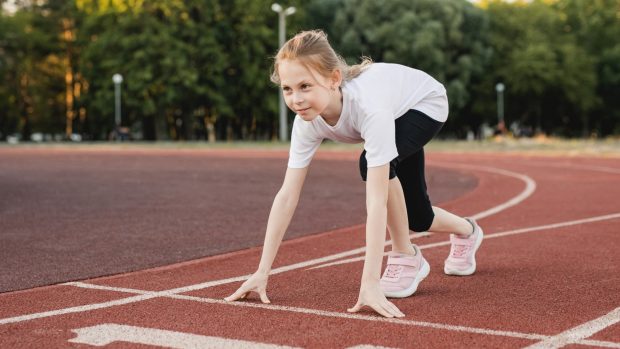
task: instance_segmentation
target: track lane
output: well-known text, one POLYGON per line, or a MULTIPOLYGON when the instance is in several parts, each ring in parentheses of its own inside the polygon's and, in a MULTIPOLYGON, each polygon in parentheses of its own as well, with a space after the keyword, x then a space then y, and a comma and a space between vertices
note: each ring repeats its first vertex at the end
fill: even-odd
MULTIPOLYGON (((618 305, 618 286, 606 276, 618 274, 618 243, 615 233, 619 221, 611 220, 587 223, 485 241, 479 261, 480 271, 472 278, 450 278, 438 272, 447 251, 447 246, 423 251, 431 263, 431 275, 421 286, 419 293, 410 298, 398 301, 397 305, 408 314, 407 320, 427 322, 461 326, 481 324, 481 328, 492 330, 509 330, 514 327, 517 333, 530 333, 543 336, 552 336, 600 316, 600 311, 618 305), (578 271, 571 267, 575 262, 575 251, 582 251, 587 261, 578 271), (489 295, 476 304, 474 300, 481 289, 489 295), (558 276, 573 275, 572 282, 558 282, 558 276), (467 312, 478 314, 473 319, 455 316, 467 312), (465 299, 469 304, 459 306, 454 299, 465 299), (545 292, 535 294, 540 299, 531 299, 533 290, 545 292), (554 287, 562 289, 563 295, 558 295, 554 287), (489 317, 491 313, 494 321, 489 326, 489 317), (507 304, 502 303, 507 297, 512 301, 507 304), (515 285, 522 286, 521 293, 515 285)), ((523 204, 482 220, 485 231, 497 231, 502 227, 517 229, 532 226, 527 224, 549 224, 589 217, 593 215, 609 213, 609 203, 617 203, 618 190, 609 184, 617 183, 617 175, 603 171, 587 178, 566 171, 556 172, 549 168, 537 169, 498 158, 482 158, 475 163, 497 166, 514 171, 521 170, 533 176, 539 185, 534 195, 523 204), (602 205, 583 205, 589 202, 602 202, 602 205)), ((270 297, 272 301, 290 306, 298 305, 340 314, 343 306, 355 301, 361 265, 355 263, 349 266, 329 267, 330 280, 320 271, 278 274, 270 277, 270 297)), ((457 336, 427 333, 417 325, 412 335, 411 330, 402 335, 424 343, 434 343, 429 339, 441 336, 460 343, 474 338, 470 345, 497 345, 495 336, 457 336)), ((234 267, 236 260, 240 268, 246 263, 258 262, 260 249, 241 252, 235 256, 224 257, 202 266, 213 271, 217 266, 234 267)), ((234 290, 239 284, 230 284, 191 292, 191 296, 206 299, 227 295, 224 291, 234 290)), ((363 235, 354 230, 330 235, 330 243, 340 243, 339 237, 353 245, 363 243, 363 235)), ((600 340, 619 342, 613 327, 594 334, 590 340, 604 336, 600 340)), ((258 313, 238 311, 252 318, 260 318, 262 322, 275 316, 272 311, 258 313)), ((530 340, 523 342, 500 342, 502 347, 520 347, 538 342, 530 340)), ((159 298, 138 303, 134 308, 146 312, 159 298)), ((221 321, 233 313, 213 311, 212 317, 221 321)), ((289 249, 294 250, 305 245, 292 240, 281 252, 289 249)), ((209 312, 225 304, 218 303, 202 310, 209 312)), ((466 200, 453 201, 467 211, 466 200)), ((293 316, 290 321, 299 326, 305 322, 293 316)), ((289 257, 283 254, 284 259, 299 259, 299 255, 291 252, 289 257)), ((167 307, 152 306, 160 311, 168 312, 167 307)), ((477 197, 474 192, 469 194, 468 202, 477 197)), ((307 346, 313 347, 311 339, 307 339, 307 346)), ((299 335, 299 327, 290 330, 299 335)), ((432 242, 436 235, 425 238, 432 242)), ((316 251, 300 250, 310 254, 316 251)))

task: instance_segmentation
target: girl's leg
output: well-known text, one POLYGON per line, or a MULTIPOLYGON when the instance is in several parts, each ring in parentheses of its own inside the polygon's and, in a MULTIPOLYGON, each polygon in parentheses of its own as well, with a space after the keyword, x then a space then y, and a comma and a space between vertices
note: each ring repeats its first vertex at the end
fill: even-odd
POLYGON ((389 181, 389 190, 387 206, 387 226, 392 242, 392 251, 414 255, 416 254, 411 242, 409 235, 410 231, 409 230, 406 205, 402 187, 397 176, 389 181))
MULTIPOLYGON (((387 207, 388 209, 387 226, 392 242, 392 251, 414 255, 415 253, 409 236, 410 232, 407 222, 407 210, 404 195, 401 184, 397 176, 389 181, 389 190, 387 207)), ((468 236, 472 233, 473 229, 472 225, 466 220, 439 207, 433 206, 432 208, 435 215, 431 226, 428 230, 433 232, 442 233, 451 233, 463 236, 468 236)))
POLYGON ((427 193, 424 166, 424 150, 422 149, 400 162, 396 170, 398 176, 390 180, 389 184, 388 205, 388 216, 387 225, 392 241, 392 250, 401 253, 416 254, 409 237, 410 229, 417 232, 428 231, 440 233, 451 233, 466 237, 472 233, 473 227, 467 220, 438 207, 432 206, 427 193), (407 179, 401 183, 399 177, 407 179))
POLYGON ((440 233, 451 233, 459 235, 463 237, 471 235, 473 231, 473 226, 465 219, 438 207, 432 206, 435 217, 429 231, 440 233))

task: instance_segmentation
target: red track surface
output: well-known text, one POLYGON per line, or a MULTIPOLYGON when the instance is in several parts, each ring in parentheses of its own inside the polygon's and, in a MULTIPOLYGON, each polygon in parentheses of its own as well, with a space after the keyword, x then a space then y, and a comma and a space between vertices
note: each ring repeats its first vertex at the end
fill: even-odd
MULTIPOLYGON (((620 239, 617 232, 620 225, 620 162, 616 159, 529 157, 515 155, 429 154, 428 166, 435 168, 455 169, 475 175, 479 181, 476 189, 441 206, 458 214, 478 216, 487 236, 478 254, 478 271, 471 277, 450 277, 443 274, 443 262, 449 250, 445 235, 415 236, 413 241, 419 245, 431 266, 431 273, 412 297, 392 301, 408 316, 401 319, 385 319, 370 311, 352 314, 345 311, 356 302, 363 263, 363 251, 331 258, 327 257, 364 247, 364 229, 360 225, 283 242, 267 288, 272 304, 262 305, 255 294, 248 301, 228 303, 221 299, 232 293, 258 265, 261 249, 255 248, 143 271, 9 293, 0 294, 0 347, 89 347, 98 341, 112 348, 129 348, 158 346, 177 347, 252 347, 260 344, 320 348, 333 347, 342 348, 366 345, 389 347, 521 347, 538 344, 548 347, 620 347, 620 239), (327 262, 355 260, 310 270, 327 262)), ((347 159, 357 155, 335 154, 347 159)))

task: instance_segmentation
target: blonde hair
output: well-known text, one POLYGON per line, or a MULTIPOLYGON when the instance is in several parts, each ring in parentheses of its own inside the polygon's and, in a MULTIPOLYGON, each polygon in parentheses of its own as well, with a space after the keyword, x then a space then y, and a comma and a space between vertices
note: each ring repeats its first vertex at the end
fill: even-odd
POLYGON ((270 78, 273 83, 280 85, 280 79, 278 73, 278 67, 280 62, 287 59, 294 60, 298 60, 305 66, 313 69, 325 77, 329 77, 334 70, 340 69, 344 83, 360 75, 373 61, 368 57, 362 57, 362 63, 349 66, 343 58, 334 51, 327 39, 327 35, 321 30, 312 30, 310 31, 302 31, 286 42, 280 49, 275 57, 274 62, 273 70, 270 78))

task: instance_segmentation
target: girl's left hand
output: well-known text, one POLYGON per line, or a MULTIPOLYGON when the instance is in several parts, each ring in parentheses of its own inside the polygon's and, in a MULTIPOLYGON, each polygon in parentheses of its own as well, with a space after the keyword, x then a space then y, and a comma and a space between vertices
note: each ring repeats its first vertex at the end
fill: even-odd
POLYGON ((365 305, 370 307, 380 314, 388 318, 397 317, 403 317, 405 316, 392 302, 388 301, 381 289, 379 283, 366 284, 362 284, 357 303, 353 308, 346 309, 349 312, 357 312, 365 305))

